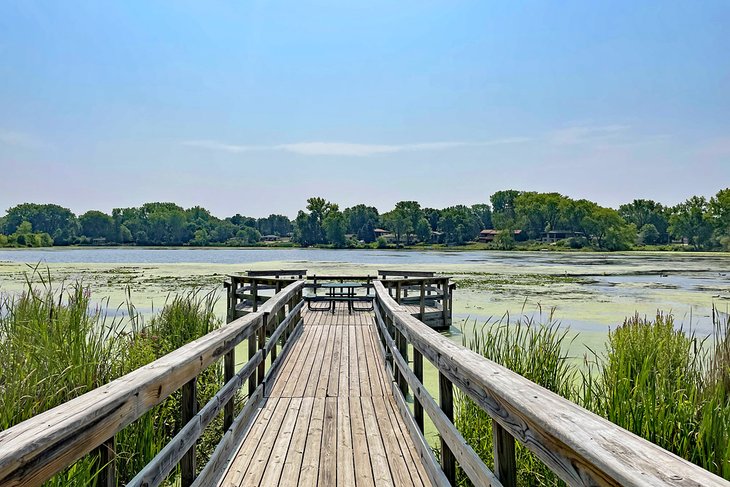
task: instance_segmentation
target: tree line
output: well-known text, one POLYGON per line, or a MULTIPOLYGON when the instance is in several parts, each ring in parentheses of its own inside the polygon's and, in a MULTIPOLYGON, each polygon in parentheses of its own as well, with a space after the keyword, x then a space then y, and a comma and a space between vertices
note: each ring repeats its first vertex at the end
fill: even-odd
POLYGON ((453 206, 441 209, 423 207, 416 201, 399 201, 392 210, 381 214, 374 206, 360 204, 341 210, 338 204, 319 197, 309 198, 305 209, 300 210, 293 222, 285 215, 273 214, 263 219, 237 215, 220 219, 201 206, 185 209, 173 203, 147 203, 139 207, 114 209, 110 214, 92 209, 78 216, 68 209, 54 204, 23 203, 9 209, 0 220, 0 246, 40 246, 86 244, 184 245, 199 246, 247 246, 260 244, 263 235, 290 237, 291 243, 303 246, 327 245, 339 248, 370 246, 381 247, 423 244, 463 245, 475 241, 482 230, 494 229, 487 247, 511 249, 521 240, 532 242, 539 241, 552 234, 562 237, 555 245, 573 248, 588 247, 603 250, 626 250, 634 247, 679 244, 695 250, 730 249, 730 187, 709 198, 695 196, 676 206, 666 206, 651 200, 637 199, 614 210, 584 199, 574 199, 560 194, 507 190, 494 192, 488 203, 453 206))

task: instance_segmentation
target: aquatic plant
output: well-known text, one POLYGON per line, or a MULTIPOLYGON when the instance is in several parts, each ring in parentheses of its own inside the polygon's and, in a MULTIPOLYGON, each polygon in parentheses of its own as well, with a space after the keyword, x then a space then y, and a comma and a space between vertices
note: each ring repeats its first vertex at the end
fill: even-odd
MULTIPOLYGON (((569 346, 568 330, 560 327, 560 323, 555 321, 551 310, 544 323, 540 321, 541 315, 536 318, 524 315, 512 322, 508 314, 495 321, 489 320, 481 326, 474 322, 470 331, 464 334, 462 340, 463 345, 491 360, 504 366, 556 393, 568 398, 573 397, 575 380, 578 374, 577 366, 565 353, 569 346)), ((464 437, 487 465, 493 465, 492 434, 492 422, 490 416, 464 394, 457 391, 455 401, 455 424, 464 437)), ((516 451, 518 485, 562 485, 557 477, 529 450, 517 442, 516 451)), ((463 473, 459 471, 459 485, 471 485, 463 473)))
MULTIPOLYGON (((67 285, 54 286, 49 272, 40 272, 36 266, 26 277, 26 287, 21 293, 0 295, 0 431, 5 429, 70 400, 144 365, 215 329, 221 324, 212 311, 217 295, 196 290, 182 295, 170 296, 161 310, 146 325, 133 306, 129 303, 126 318, 109 318, 108 301, 93 306, 90 291, 79 280, 67 285)), ((181 416, 179 391, 116 435, 117 478, 122 484, 135 475, 179 430, 181 416)), ((52 486, 78 486, 95 485, 99 465, 96 455, 91 453, 46 483, 52 486)), ((198 377, 198 402, 204 405, 222 383, 221 367, 211 366, 198 377)), ((208 458, 221 433, 222 421, 218 418, 213 428, 209 428, 198 447, 201 460, 208 458)))

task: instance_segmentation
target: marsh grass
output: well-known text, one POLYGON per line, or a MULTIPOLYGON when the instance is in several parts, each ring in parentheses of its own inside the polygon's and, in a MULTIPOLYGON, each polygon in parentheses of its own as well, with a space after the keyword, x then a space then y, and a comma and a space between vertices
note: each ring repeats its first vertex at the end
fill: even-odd
MULTIPOLYGON (((711 336, 701 338, 676 326, 671 315, 659 313, 651 320, 637 315, 626 319, 623 324, 610 332, 605 350, 600 352, 588 350, 582 367, 564 353, 567 348, 567 330, 559 328, 551 313, 545 322, 522 318, 511 324, 508 317, 479 327, 473 324, 472 335, 464 334, 463 344, 476 352, 577 403, 622 427, 726 479, 730 478, 730 317, 713 309, 714 332, 711 336)), ((461 393, 457 398, 455 423, 466 439, 488 465, 493 464, 491 418, 461 393)), ((534 455, 518 444, 517 455, 519 485, 563 485, 534 455)), ((470 485, 462 473, 460 480, 461 485, 470 485)))
MULTIPOLYGON (((217 295, 196 290, 181 295, 169 296, 163 308, 146 324, 130 303, 125 318, 109 318, 108 301, 94 306, 89 292, 80 281, 65 285, 54 285, 49 273, 33 268, 26 277, 25 289, 20 293, 0 296, 0 430, 6 429, 44 411, 59 405, 138 368, 215 329, 221 324, 212 311, 217 295)), ((120 485, 134 476, 172 437, 180 427, 180 396, 178 392, 116 435, 117 466, 120 485)), ((96 457, 91 453, 46 483, 55 486, 79 486, 94 485, 99 465, 96 457)), ((203 404, 214 395, 222 380, 221 367, 211 366, 198 377, 198 402, 203 404)), ((207 459, 220 434, 220 418, 216 427, 208 429, 198 447, 201 460, 207 459)))
MULTIPOLYGON (((529 316, 523 316, 512 322, 508 313, 497 321, 488 321, 480 327, 475 321, 469 333, 464 333, 462 341, 464 345, 483 356, 508 368, 554 392, 565 397, 571 397, 578 372, 575 362, 565 355, 571 341, 568 337, 568 330, 561 328, 559 322, 554 321, 553 310, 543 317, 541 309, 537 319, 529 316)), ((456 398, 455 423, 458 429, 487 465, 493 465, 492 434, 491 417, 461 392, 457 392, 456 398)), ((516 451, 519 485, 563 485, 551 471, 535 456, 517 442, 516 451)), ((471 485, 463 473, 459 471, 459 485, 471 485)))

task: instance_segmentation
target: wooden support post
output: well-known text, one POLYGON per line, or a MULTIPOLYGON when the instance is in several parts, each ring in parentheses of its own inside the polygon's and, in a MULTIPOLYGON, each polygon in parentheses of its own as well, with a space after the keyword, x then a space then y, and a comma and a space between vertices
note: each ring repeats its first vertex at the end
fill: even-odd
MULTIPOLYGON (((224 361, 224 384, 233 378, 235 374, 235 346, 230 351, 225 354, 224 361)), ((225 433, 232 425, 234 417, 234 410, 235 394, 226 404, 224 410, 224 416, 223 433, 225 433)))
POLYGON ((399 304, 400 304, 401 296, 401 284, 402 283, 398 282, 396 284, 396 296, 395 301, 399 304))
MULTIPOLYGON (((423 356, 414 346, 413 353, 413 362, 414 374, 421 384, 423 384, 423 356)), ((424 432, 424 410, 414 391, 414 415, 416 423, 422 433, 424 432)))
MULTIPOLYGON (((194 378, 185 384, 182 389, 182 425, 186 424, 198 413, 197 394, 197 378, 194 378)), ((195 479, 196 475, 196 447, 194 443, 193 446, 185 453, 180 462, 181 476, 181 483, 182 487, 187 487, 191 486, 195 479)))
POLYGON ((449 322, 448 318, 449 314, 448 306, 449 302, 447 295, 448 291, 448 279, 443 279, 442 284, 441 295, 443 296, 442 301, 442 311, 443 327, 449 327, 449 322))
POLYGON ((235 319, 236 309, 236 297, 235 280, 231 277, 231 283, 225 283, 227 294, 227 323, 229 323, 235 319))
MULTIPOLYGON (((266 332, 268 321, 269 314, 264 312, 262 325, 259 330, 258 339, 258 350, 265 350, 266 332)), ((258 374, 257 381, 259 385, 264 382, 266 357, 265 352, 261 363, 258 367, 258 374)))
POLYGON ((258 288, 257 281, 253 280, 251 284, 252 290, 251 289, 252 295, 252 311, 255 312, 258 310, 258 288))
MULTIPOLYGON (((403 334, 397 331, 398 340, 397 344, 398 346, 399 352, 403 358, 406 364, 408 364, 408 346, 406 338, 403 334)), ((399 374, 399 385, 400 389, 403 394, 404 398, 407 397, 408 391, 408 384, 404 374, 399 374)))
POLYGON ((115 437, 113 436, 98 447, 98 468, 99 472, 97 478, 97 487, 116 487, 117 483, 116 478, 116 464, 115 441, 115 437))
POLYGON ((493 440, 494 466, 494 472, 504 487, 517 487, 517 470, 515 452, 515 439, 496 421, 492 420, 493 440))
MULTIPOLYGON (((383 316, 384 318, 385 328, 386 332, 393 338, 392 321, 392 316, 388 315, 387 310, 383 316)), ((394 364, 393 357, 388 353, 386 353, 386 363, 390 365, 391 369, 393 372, 395 377, 397 377, 397 369, 394 364)), ((388 348, 386 344, 386 351, 389 351, 389 346, 388 348)), ((385 308, 382 309, 385 311, 385 308)), ((384 344, 386 343, 384 340, 384 344)))
MULTIPOLYGON (((258 335, 255 331, 248 339, 248 359, 250 360, 255 356, 257 349, 258 335)), ((257 376, 257 371, 258 370, 254 369, 251 374, 248 381, 249 385, 249 398, 253 395, 256 389, 258 383, 257 376)))
MULTIPOLYGON (((453 423, 454 416, 453 411, 453 385, 446 376, 439 372, 439 401, 440 407, 448 419, 453 423)), ((441 452, 441 467, 447 479, 452 486, 456 485, 456 462, 453 454, 443 437, 440 438, 441 452)))
POLYGON ((425 281, 421 281, 420 294, 420 311, 419 318, 422 322, 423 321, 425 316, 425 281))

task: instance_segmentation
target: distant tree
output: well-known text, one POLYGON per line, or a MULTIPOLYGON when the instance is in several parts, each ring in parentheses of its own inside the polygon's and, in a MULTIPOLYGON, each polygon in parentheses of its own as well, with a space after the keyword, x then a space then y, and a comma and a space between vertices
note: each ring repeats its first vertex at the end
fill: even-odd
POLYGON ((646 223, 648 224, 643 225, 639 231, 638 238, 639 243, 648 245, 652 245, 658 243, 660 238, 660 234, 654 225, 650 223, 646 223))
POLYGON ((431 227, 428 221, 425 217, 422 217, 417 224, 415 231, 416 238, 420 241, 426 243, 430 242, 432 233, 431 227))
POLYGON ((544 193, 526 192, 516 196, 513 202, 515 215, 518 221, 522 222, 522 227, 527 233, 529 238, 535 239, 539 239, 543 232, 554 230, 560 230, 562 216, 561 209, 565 207, 567 198, 557 193, 544 193))
POLYGON ((324 220, 323 225, 328 243, 333 245, 338 248, 344 247, 346 240, 347 223, 343 214, 338 211, 329 211, 324 220))
POLYGON ((408 214, 402 209, 397 208, 382 215, 384 226, 395 235, 396 244, 400 245, 403 236, 413 232, 412 224, 408 214))
POLYGON ((437 231, 438 227, 438 223, 441 215, 441 210, 437 209, 429 208, 424 208, 423 213, 425 217, 428 221, 431 227, 432 231, 437 231))
POLYGON ((227 242, 237 245, 251 245, 260 242, 261 238, 260 232, 256 229, 250 226, 244 225, 241 229, 237 231, 235 237, 227 242))
POLYGON ((514 230, 510 228, 501 230, 494 238, 494 243, 496 247, 502 250, 511 250, 515 248, 515 243, 514 230))
POLYGON ((471 208, 479 220, 481 224, 482 229, 489 229, 493 228, 491 207, 487 204, 474 204, 471 208))
POLYGON ((379 215, 378 211, 375 207, 359 204, 344 210, 343 214, 347 223, 347 233, 356 234, 360 240, 364 240, 367 244, 375 240, 374 230, 379 221, 379 215))
POLYGON ((508 228, 514 228, 514 224, 516 216, 515 211, 514 201, 521 193, 520 191, 512 190, 496 191, 491 197, 490 200, 492 204, 492 220, 494 228, 499 229, 508 228))
POLYGON ((410 244, 411 238, 419 222, 423 217, 423 213, 418 202, 414 201, 401 201, 395 204, 395 211, 399 211, 408 220, 408 224, 405 227, 404 233, 406 236, 406 244, 410 244))
POLYGON ((678 238, 686 238, 690 244, 696 250, 704 248, 709 245, 713 230, 711 219, 708 210, 708 203, 704 197, 694 196, 683 203, 673 208, 671 217, 669 230, 671 234, 678 238))
POLYGON ((600 249, 611 250, 623 250, 629 248, 636 235, 636 230, 633 224, 629 225, 623 220, 617 211, 613 209, 596 206, 590 215, 586 216, 583 221, 583 226, 586 230, 589 236, 593 238, 600 249))
POLYGON ((91 239, 102 238, 110 240, 114 240, 114 222, 111 216, 100 211, 90 210, 80 216, 79 221, 81 228, 81 234, 91 239))
POLYGON ((324 242, 323 233, 316 214, 312 213, 307 213, 300 210, 294 223, 294 230, 292 240, 302 246, 306 247, 319 244, 324 242))
POLYGON ((53 204, 44 204, 24 203, 9 209, 4 219, 3 233, 11 235, 24 220, 31 223, 35 231, 39 233, 47 233, 52 236, 57 245, 68 245, 74 243, 80 229, 77 218, 69 209, 53 204))
POLYGON ((457 205, 443 210, 439 222, 439 230, 443 232, 446 243, 453 244, 462 244, 472 240, 478 235, 481 228, 481 222, 470 208, 463 205, 457 205))
POLYGON ((265 218, 259 218, 257 221, 257 228, 262 235, 274 235, 281 236, 288 235, 292 230, 292 224, 288 217, 284 215, 272 214, 265 218))
POLYGON ((715 238, 724 248, 728 248, 728 243, 730 243, 730 187, 720 191, 710 200, 708 209, 709 211, 709 219, 714 229, 714 234, 715 238))
POLYGON ((655 243, 661 241, 668 242, 668 236, 669 218, 667 209, 663 206, 655 201, 642 199, 635 199, 632 203, 621 205, 618 211, 622 218, 628 223, 633 223, 640 231, 646 225, 653 225, 659 235, 656 239, 655 243))
POLYGON ((366 243, 371 243, 375 241, 375 231, 374 222, 368 221, 358 230, 356 234, 358 239, 363 241, 366 243))

